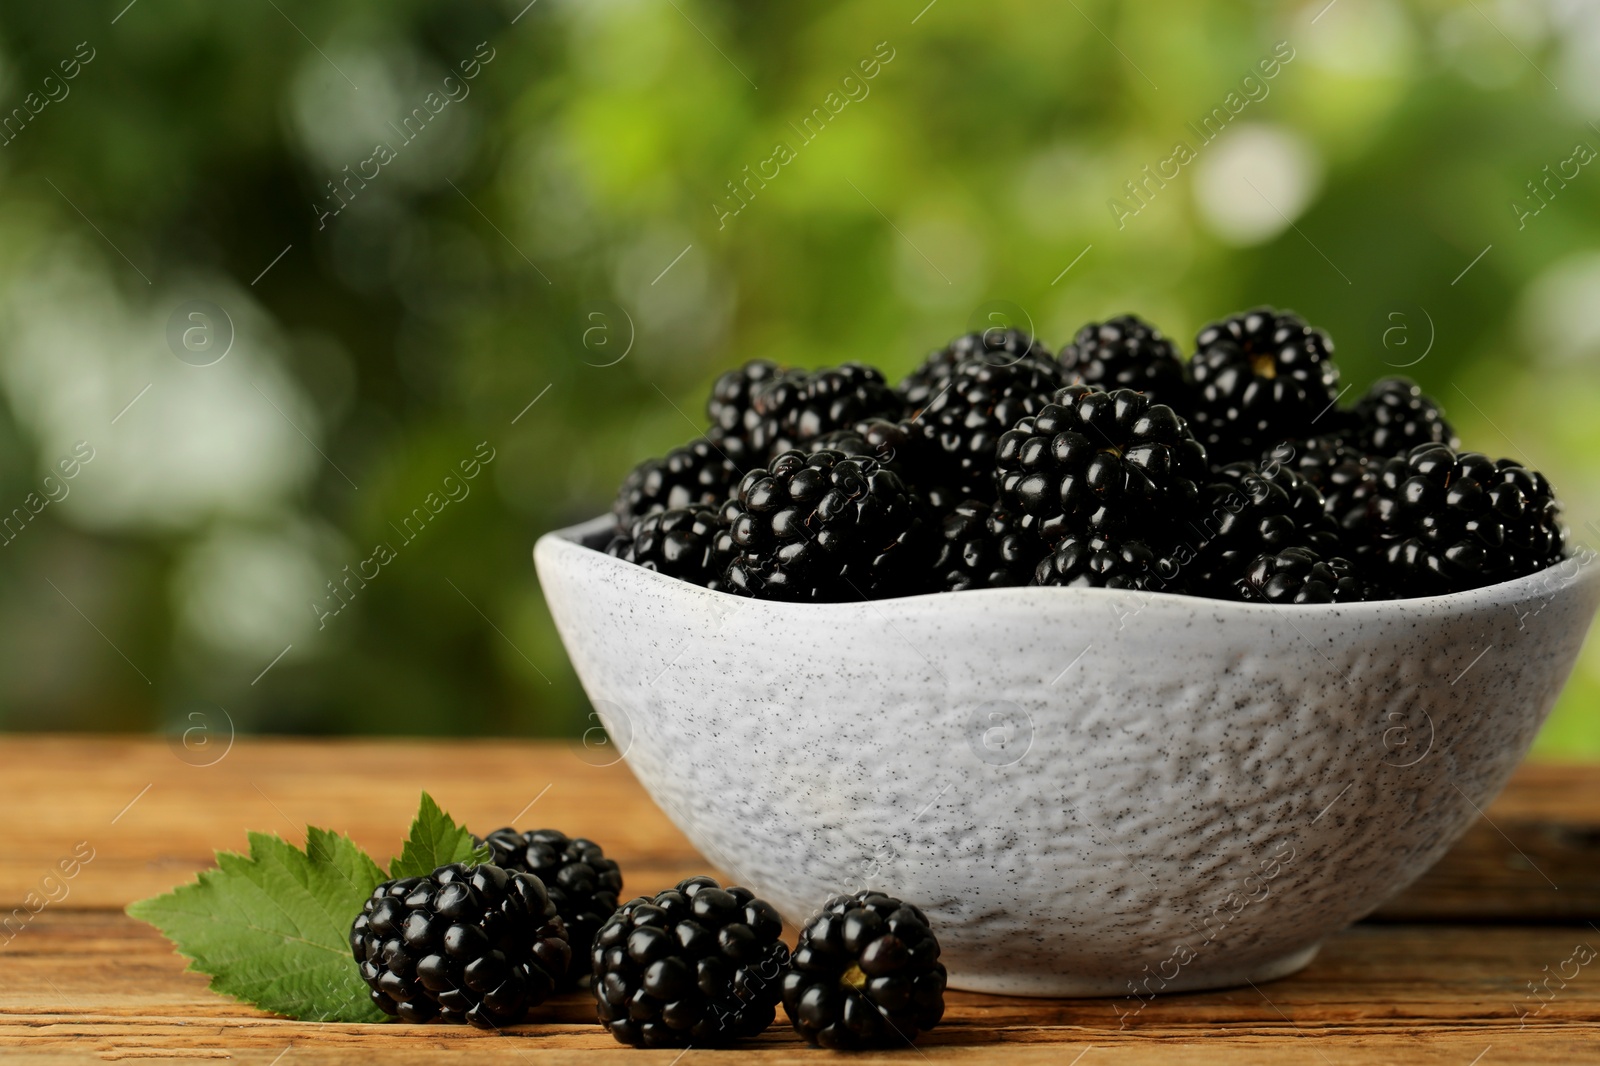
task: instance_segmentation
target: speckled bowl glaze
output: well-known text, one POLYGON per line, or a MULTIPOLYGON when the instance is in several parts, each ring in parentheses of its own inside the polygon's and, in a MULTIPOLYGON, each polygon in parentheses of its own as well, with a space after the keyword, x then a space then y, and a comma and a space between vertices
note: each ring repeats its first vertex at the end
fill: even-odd
POLYGON ((828 606, 750 601, 667 578, 596 551, 610 525, 602 519, 543 537, 534 552, 546 599, 579 676, 612 740, 647 791, 710 860, 800 923, 832 893, 875 886, 923 906, 934 922, 954 987, 1007 994, 1125 996, 1124 1013, 1155 993, 1273 979, 1306 965, 1326 937, 1375 908, 1433 864, 1497 793, 1525 753, 1571 670, 1600 597, 1592 551, 1538 575, 1454 596, 1355 605, 1282 607, 1100 589, 1014 588, 828 606))

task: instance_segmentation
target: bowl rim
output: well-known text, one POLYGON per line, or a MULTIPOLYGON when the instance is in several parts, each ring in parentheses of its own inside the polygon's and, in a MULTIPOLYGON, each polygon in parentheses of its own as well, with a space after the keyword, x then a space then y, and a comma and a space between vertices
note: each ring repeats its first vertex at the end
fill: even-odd
POLYGON ((615 526, 612 516, 606 514, 544 533, 537 539, 533 551, 536 567, 541 552, 576 550, 593 556, 601 564, 683 595, 732 600, 778 611, 865 613, 889 606, 926 605, 937 603, 973 603, 976 597, 1030 601, 1079 599, 1092 602, 1137 601, 1143 605, 1164 604, 1181 607, 1261 614, 1268 617, 1291 611, 1298 618, 1365 616, 1380 613, 1430 615, 1442 608, 1451 612, 1524 601, 1539 584, 1547 582, 1549 599, 1584 583, 1600 584, 1600 567, 1593 566, 1600 554, 1582 543, 1569 542, 1564 559, 1531 574, 1475 589, 1433 596, 1330 604, 1275 604, 1228 600, 1186 594, 1091 587, 1020 586, 970 590, 954 593, 925 593, 876 599, 814 603, 756 599, 695 585, 616 558, 582 541, 615 526), (1559 568, 1575 565, 1577 570, 1564 575, 1555 573, 1559 568))

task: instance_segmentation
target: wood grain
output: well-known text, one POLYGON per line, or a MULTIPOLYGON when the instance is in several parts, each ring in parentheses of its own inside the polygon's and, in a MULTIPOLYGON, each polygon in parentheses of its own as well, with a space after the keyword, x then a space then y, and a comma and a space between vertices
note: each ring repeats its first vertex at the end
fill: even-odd
MULTIPOLYGON (((506 1061, 672 1063, 677 1054, 622 1049, 594 1024, 588 999, 570 995, 544 1007, 535 1021, 497 1037, 455 1027, 315 1025, 274 1018, 210 992, 156 932, 120 914, 127 901, 170 888, 210 863, 212 848, 241 848, 248 828, 299 838, 307 821, 346 831, 381 860, 396 850, 419 791, 426 788, 457 818, 475 827, 552 825, 602 839, 625 866, 629 892, 648 892, 709 867, 651 803, 623 766, 591 766, 593 753, 561 743, 239 740, 215 766, 193 766, 194 752, 143 739, 3 737, 0 745, 0 910, 10 912, 81 841, 95 849, 61 901, 45 908, 0 950, 0 1055, 8 1062, 229 1060, 252 1064, 481 1061, 486 1052, 506 1061)), ((1556 971, 1578 943, 1600 948, 1600 861, 1600 767, 1526 766, 1479 826, 1434 870, 1370 921, 1343 932, 1299 975, 1259 987, 1159 997, 1128 1018, 1137 1000, 1042 1000, 951 993, 946 1021, 911 1050, 848 1060, 956 1062, 1095 1063, 1451 1063, 1575 1062, 1600 1060, 1600 962, 1535 999, 1528 986, 1556 971)), ((681 1059, 813 1064, 830 1059, 777 1026, 749 1047, 728 1052, 691 1051, 681 1059)))

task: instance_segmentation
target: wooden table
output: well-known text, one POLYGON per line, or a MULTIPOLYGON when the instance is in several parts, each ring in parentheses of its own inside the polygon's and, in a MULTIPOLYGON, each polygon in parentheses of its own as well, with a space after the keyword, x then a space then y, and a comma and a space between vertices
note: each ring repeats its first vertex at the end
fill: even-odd
MULTIPOLYGON (((648 1052, 622 1048, 597 1026, 586 996, 568 995, 544 1009, 539 1021, 495 1037, 463 1027, 309 1024, 271 1017, 210 992, 156 932, 121 913, 126 902, 168 889, 209 864, 213 848, 242 849, 246 829, 276 831, 299 843, 306 822, 345 830, 381 861, 395 851, 423 787, 469 827, 496 827, 517 817, 521 826, 550 825, 600 840, 623 865, 630 894, 650 892, 710 867, 645 796, 623 765, 595 767, 565 743, 240 740, 211 766, 222 742, 195 751, 149 738, 3 737, 0 744, 0 911, 7 914, 81 840, 95 850, 65 899, 44 909, 0 951, 0 1056, 6 1062, 227 1060, 264 1066, 316 1063, 521 1061, 686 1064, 707 1060, 818 1064, 834 1056, 806 1047, 781 1023, 745 1050, 648 1052)), ((1528 985, 1557 972, 1579 944, 1600 946, 1600 767, 1529 765, 1442 864, 1373 919, 1332 938, 1314 964, 1296 976, 1260 987, 1160 997, 1125 1029, 1107 1000, 1043 1000, 951 993, 945 1022, 911 1050, 847 1061, 1006 1061, 1092 1065, 1154 1062, 1264 1064, 1433 1063, 1470 1066, 1600 1060, 1600 959, 1537 1000, 1528 985)))

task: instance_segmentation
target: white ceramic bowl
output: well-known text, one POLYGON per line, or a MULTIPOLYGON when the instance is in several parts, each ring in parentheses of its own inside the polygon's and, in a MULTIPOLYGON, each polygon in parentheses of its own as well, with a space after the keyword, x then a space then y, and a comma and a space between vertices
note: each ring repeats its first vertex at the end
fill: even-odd
POLYGON ((953 986, 1002 994, 1131 996, 1226 985, 1282 977, 1308 963, 1324 938, 1372 910, 1427 869, 1480 814, 1524 755, 1571 670, 1600 597, 1600 570, 1591 551, 1538 575, 1452 596, 1354 605, 1283 607, 1101 589, 1013 588, 832 605, 755 602, 670 579, 598 552, 609 519, 543 536, 534 553, 545 596, 574 665, 612 739, 644 787, 710 860, 799 923, 833 893, 874 886, 918 904, 932 916, 953 986))

